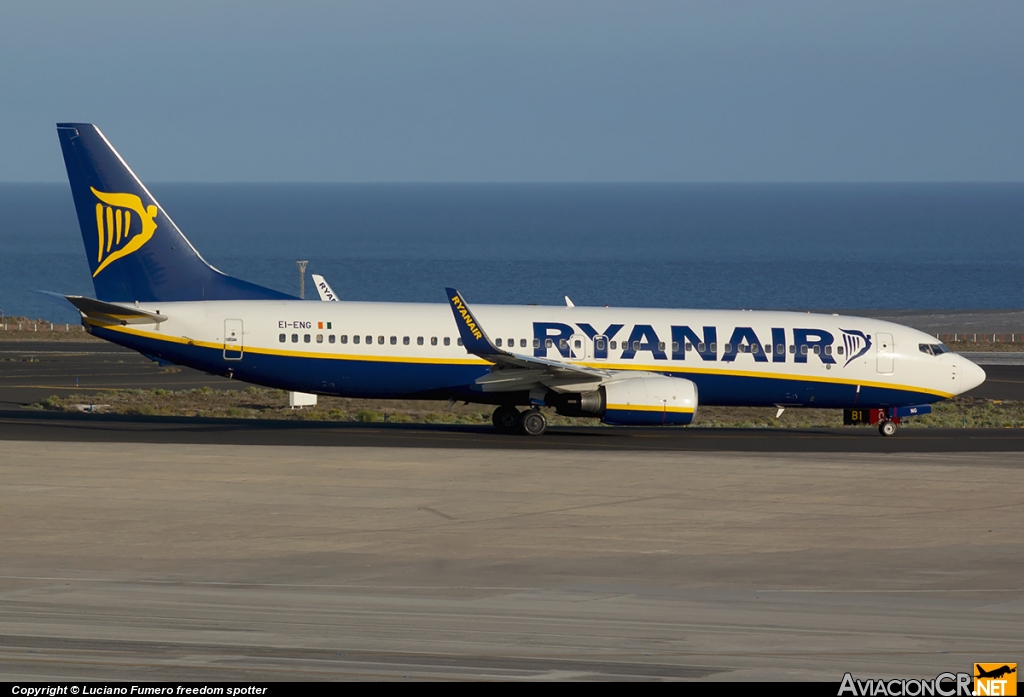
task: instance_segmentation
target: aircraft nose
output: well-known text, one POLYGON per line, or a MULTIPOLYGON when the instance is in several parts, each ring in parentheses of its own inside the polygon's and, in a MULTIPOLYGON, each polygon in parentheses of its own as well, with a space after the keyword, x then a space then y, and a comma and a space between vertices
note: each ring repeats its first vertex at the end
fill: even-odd
POLYGON ((959 394, 965 393, 981 385, 986 380, 986 373, 981 367, 971 361, 966 359, 962 359, 963 364, 961 371, 960 389, 959 394))

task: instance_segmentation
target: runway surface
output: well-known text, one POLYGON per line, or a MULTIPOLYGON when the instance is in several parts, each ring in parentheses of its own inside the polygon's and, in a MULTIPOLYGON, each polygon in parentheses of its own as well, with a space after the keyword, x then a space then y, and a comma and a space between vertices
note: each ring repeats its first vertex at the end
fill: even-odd
POLYGON ((113 389, 155 389, 182 390, 208 386, 215 389, 243 389, 246 385, 181 366, 162 366, 138 353, 107 342, 56 342, 52 341, 20 342, 0 342, 0 409, 40 402, 52 395, 88 394, 113 389))
POLYGON ((6 441, 0 471, 0 678, 7 680, 78 680, 588 679, 837 680, 848 670, 859 676, 934 677, 938 672, 968 670, 975 660, 1015 660, 1024 641, 1024 467, 1018 454, 767 454, 291 447, 6 441))

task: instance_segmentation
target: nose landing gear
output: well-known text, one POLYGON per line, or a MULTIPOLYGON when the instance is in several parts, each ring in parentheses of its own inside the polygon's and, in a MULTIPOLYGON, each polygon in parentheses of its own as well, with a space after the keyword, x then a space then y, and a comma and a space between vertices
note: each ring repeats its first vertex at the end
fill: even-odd
POLYGON ((885 420, 879 423, 879 431, 881 435, 886 437, 895 435, 899 428, 897 421, 885 420))

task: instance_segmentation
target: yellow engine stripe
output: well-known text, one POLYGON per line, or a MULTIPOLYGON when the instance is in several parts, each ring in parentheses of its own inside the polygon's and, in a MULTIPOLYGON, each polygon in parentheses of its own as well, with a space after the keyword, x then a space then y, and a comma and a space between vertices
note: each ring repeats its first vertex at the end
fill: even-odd
POLYGON ((696 410, 691 407, 675 407, 651 405, 634 405, 612 404, 607 404, 605 408, 611 410, 632 411, 655 412, 684 413, 692 413, 696 410))

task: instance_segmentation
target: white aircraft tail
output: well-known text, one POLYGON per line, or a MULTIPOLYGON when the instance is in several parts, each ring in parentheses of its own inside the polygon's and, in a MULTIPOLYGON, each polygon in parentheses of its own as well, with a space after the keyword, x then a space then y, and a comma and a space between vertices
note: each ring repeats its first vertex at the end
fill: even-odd
POLYGON ((317 291, 322 301, 339 301, 337 296, 322 275, 314 274, 310 274, 316 286, 317 291))

